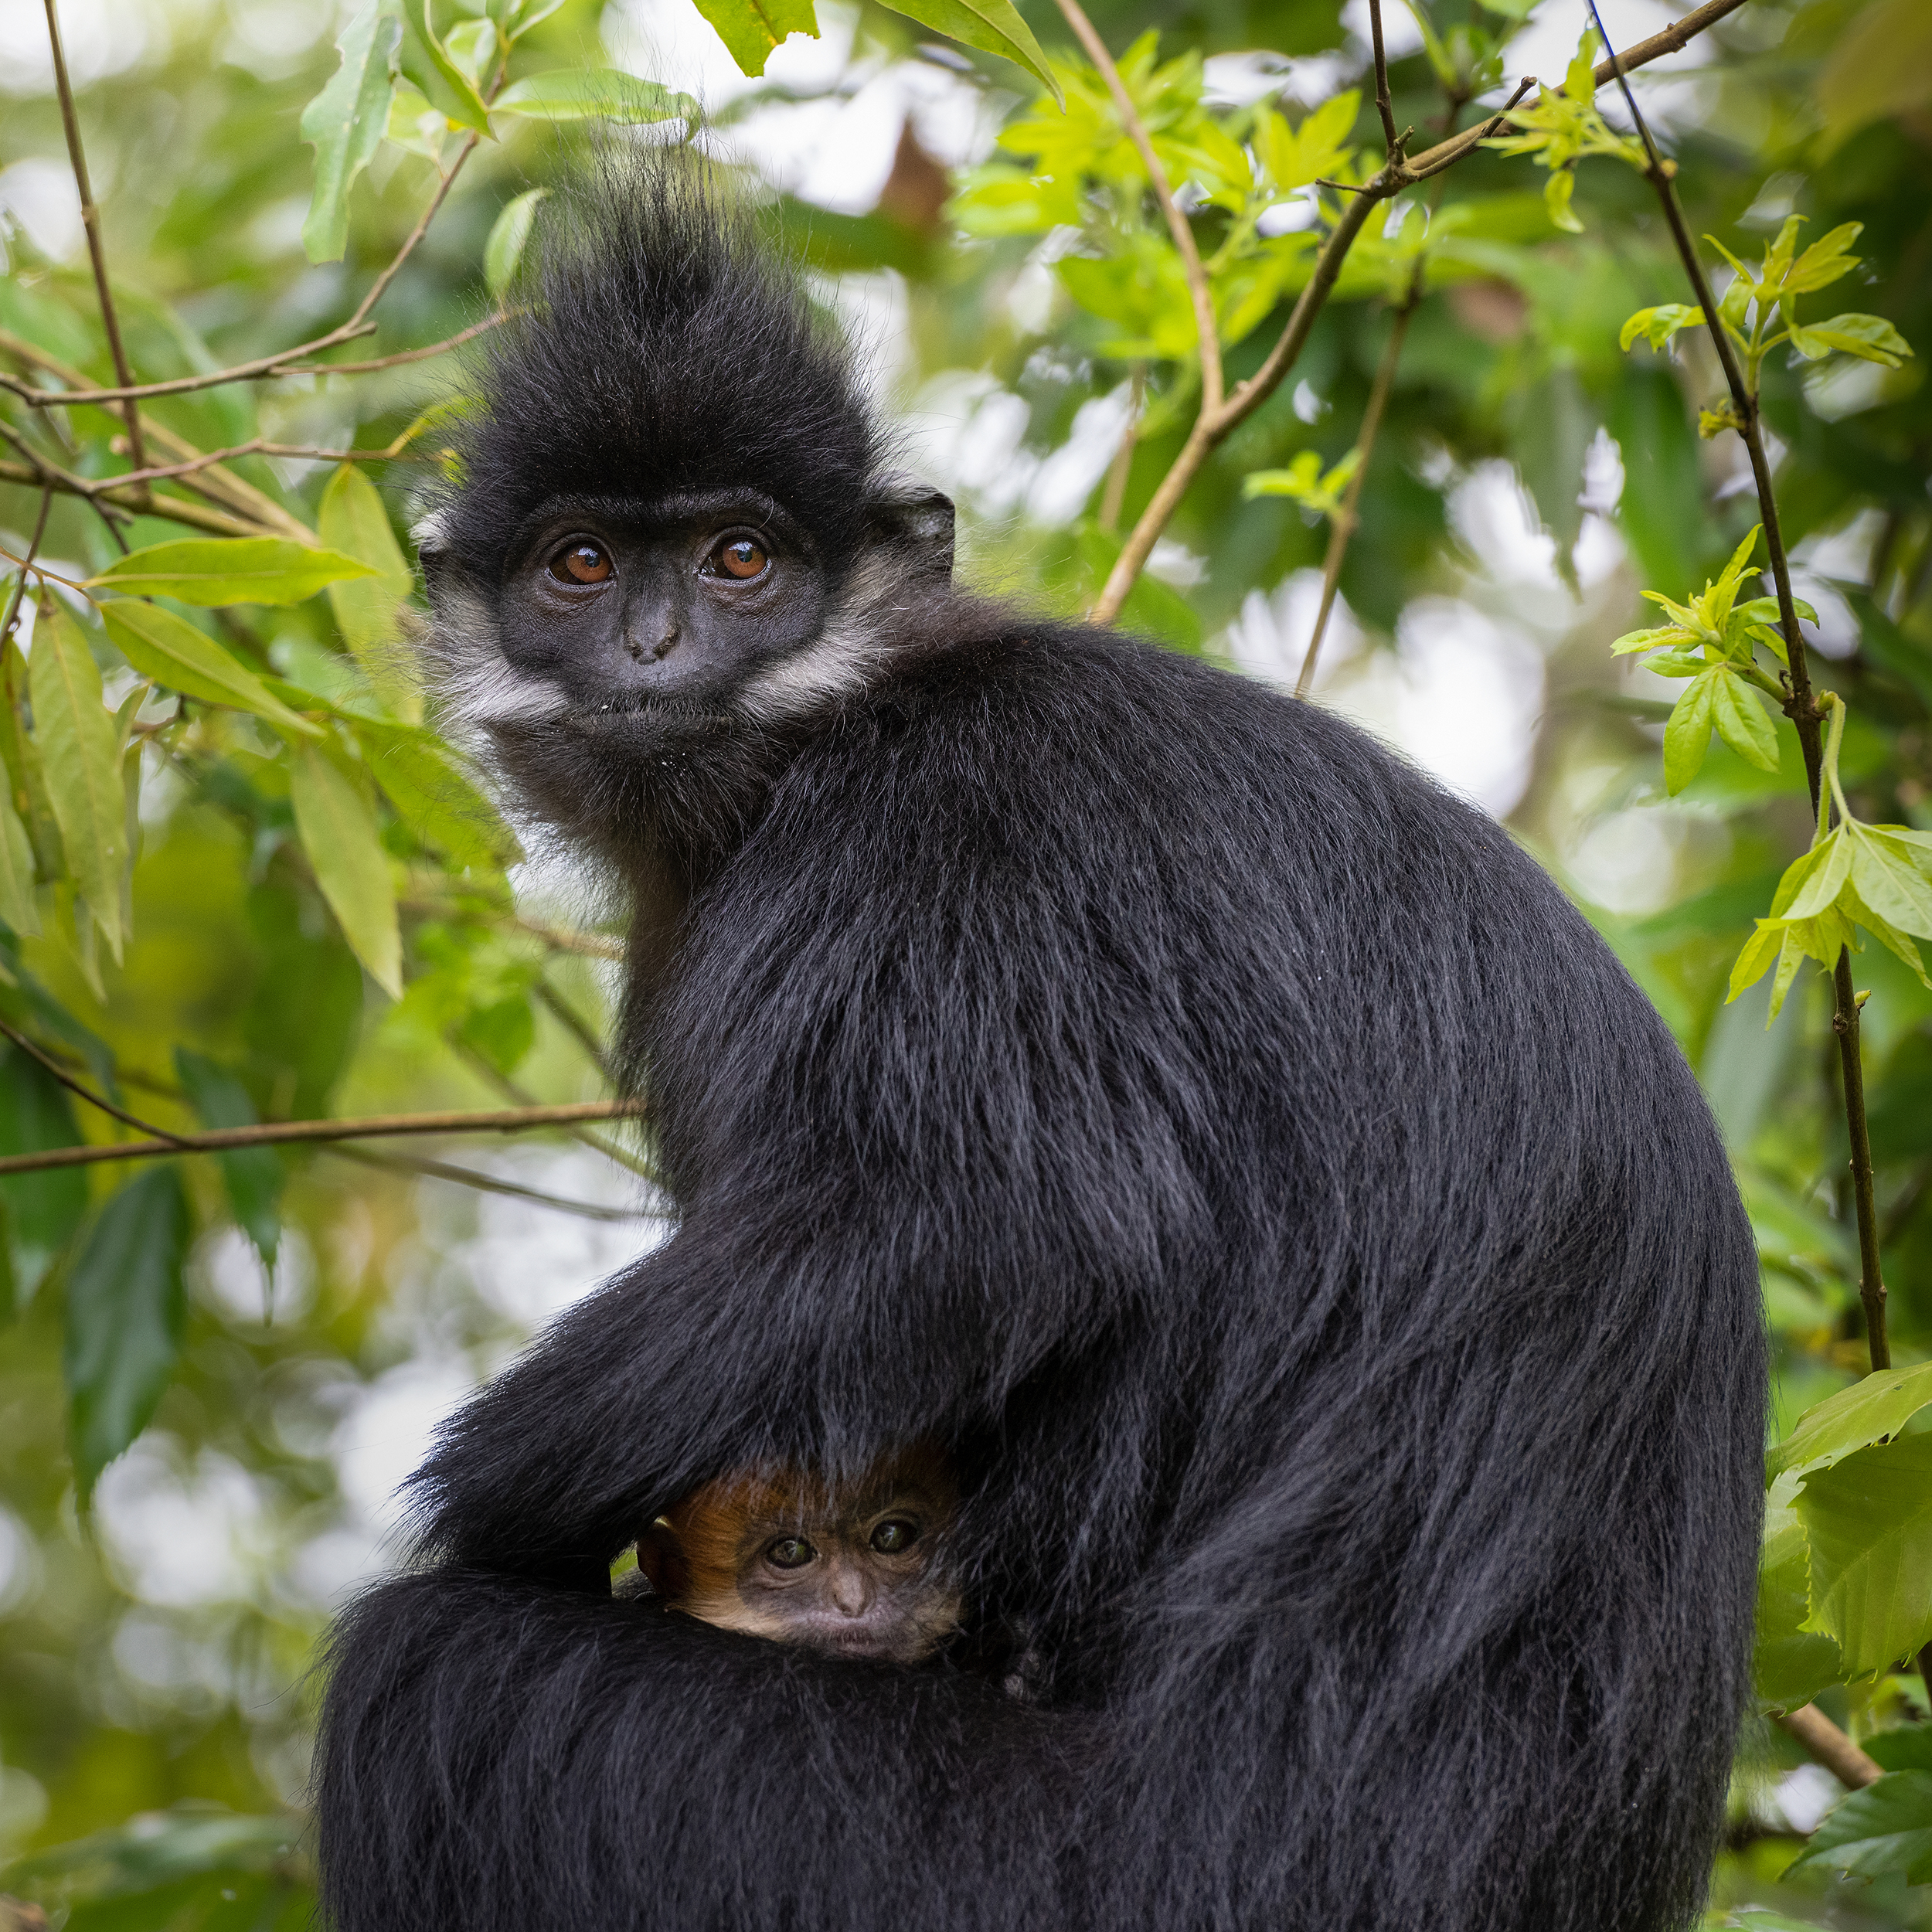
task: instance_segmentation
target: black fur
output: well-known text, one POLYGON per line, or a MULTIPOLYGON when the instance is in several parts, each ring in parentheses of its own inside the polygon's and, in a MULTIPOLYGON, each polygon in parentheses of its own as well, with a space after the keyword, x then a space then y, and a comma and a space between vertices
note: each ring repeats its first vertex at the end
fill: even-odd
MULTIPOLYGON (((615 865, 672 934, 631 1004, 628 1044, 682 1212, 675 1238, 574 1310, 459 1416, 420 1478, 423 1566, 368 1595, 338 1634, 319 1779, 325 1886, 342 1932, 1226 1928, 1365 1932, 1662 1932, 1698 1905, 1747 1685, 1765 1371, 1752 1248, 1716 1133, 1667 1031, 1602 944, 1502 831, 1328 714, 1111 633, 1054 626, 927 589, 872 612, 889 661, 855 694, 756 724, 731 707, 498 720, 494 742, 527 799, 615 865), (985 1614, 1021 1624, 1052 1675, 1034 1704, 968 1673, 852 1664, 719 1632, 606 1594, 607 1562, 665 1501, 717 1473, 768 1457, 849 1473, 886 1447, 936 1431, 956 1444, 970 1489, 960 1538, 985 1614)), ((689 345, 672 277, 729 293, 740 340, 791 342, 796 299, 734 239, 701 247, 657 175, 603 209, 570 281, 491 374, 471 490, 445 512, 460 580, 487 599, 522 461, 566 481, 580 448, 633 493, 655 487, 661 448, 726 474, 759 433, 698 457, 720 364, 689 345), (605 358, 594 401, 554 375, 605 358)), ((872 435, 836 372, 775 404, 764 485, 803 519, 841 491, 872 435)))

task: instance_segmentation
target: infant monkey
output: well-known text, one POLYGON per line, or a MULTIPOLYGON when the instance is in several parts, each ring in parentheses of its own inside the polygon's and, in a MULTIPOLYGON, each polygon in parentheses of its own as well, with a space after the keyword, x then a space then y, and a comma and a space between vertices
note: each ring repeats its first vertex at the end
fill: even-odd
POLYGON ((957 1487, 944 1456, 924 1443, 884 1459, 852 1484, 839 1488, 807 1472, 739 1473, 718 1478, 667 1509, 638 1539, 638 1570, 668 1605, 716 1626, 843 1655, 918 1663, 959 1628, 962 1598, 942 1545, 957 1505, 957 1487))

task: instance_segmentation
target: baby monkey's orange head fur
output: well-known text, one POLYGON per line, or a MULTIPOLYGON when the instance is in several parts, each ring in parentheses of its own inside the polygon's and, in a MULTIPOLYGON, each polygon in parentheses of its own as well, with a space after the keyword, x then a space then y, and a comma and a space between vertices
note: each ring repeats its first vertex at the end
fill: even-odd
POLYGON ((718 1627, 842 1655, 916 1662, 930 1655, 960 1624, 961 1596, 943 1547, 957 1502, 957 1488, 944 1454, 923 1443, 883 1460, 849 1485, 830 1485, 808 1472, 738 1473, 716 1479, 665 1511, 638 1540, 638 1562, 655 1590, 674 1607, 718 1627))

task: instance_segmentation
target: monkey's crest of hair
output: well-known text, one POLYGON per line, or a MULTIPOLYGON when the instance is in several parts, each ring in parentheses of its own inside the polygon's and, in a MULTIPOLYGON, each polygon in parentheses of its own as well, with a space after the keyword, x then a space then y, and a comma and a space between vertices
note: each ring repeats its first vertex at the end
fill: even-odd
POLYGON ((680 149, 607 156, 546 207, 521 312, 490 335, 478 370, 477 406, 458 436, 464 481, 437 509, 436 527, 451 560, 472 583, 493 586, 502 564, 501 538, 551 497, 662 494, 750 485, 782 504, 812 534, 828 570, 842 573, 856 554, 865 532, 866 500, 883 451, 845 343, 812 303, 792 259, 776 251, 756 210, 717 172, 680 149))

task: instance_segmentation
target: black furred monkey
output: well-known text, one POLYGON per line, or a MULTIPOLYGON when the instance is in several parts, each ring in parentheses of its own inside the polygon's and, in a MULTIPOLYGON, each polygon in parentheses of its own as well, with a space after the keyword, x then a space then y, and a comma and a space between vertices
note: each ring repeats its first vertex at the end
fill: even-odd
POLYGON ((420 1566, 369 1594, 338 1631, 318 1776, 323 1883, 338 1932, 734 1930, 1664 1932, 1697 1906, 1747 1679, 1765 1370, 1752 1248, 1717 1134, 1667 1031, 1602 944, 1503 831, 1332 715, 1111 631, 1055 624, 954 590, 950 505, 893 475, 845 357, 751 219, 693 164, 614 164, 559 208, 524 317, 494 333, 455 485, 421 536, 446 693, 524 806, 623 882, 635 908, 621 1043, 680 1209, 675 1236, 559 1321, 454 1419, 418 1478, 420 1566), (957 1459, 968 1598, 1018 1621, 1051 1663, 1051 1695, 1029 1703, 971 1674, 904 1669, 761 1642, 608 1594, 609 1560, 668 1502, 726 1472, 764 1464, 855 1478, 890 1446, 930 1434, 957 1459))

